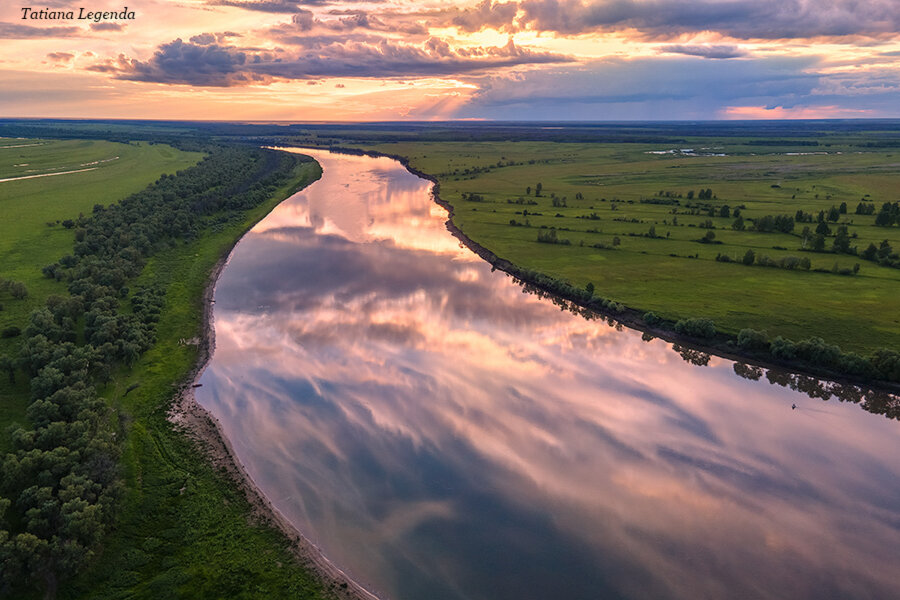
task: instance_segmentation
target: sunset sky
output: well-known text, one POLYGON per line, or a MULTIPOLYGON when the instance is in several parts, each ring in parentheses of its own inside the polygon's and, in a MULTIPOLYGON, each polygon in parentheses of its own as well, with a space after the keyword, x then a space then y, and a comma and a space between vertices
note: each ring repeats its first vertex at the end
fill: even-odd
POLYGON ((47 0, 39 4, 4 0, 0 9, 0 117, 42 117, 267 120, 402 120, 483 119, 590 120, 900 117, 900 0, 524 0, 460 3, 402 0, 129 0, 124 4, 107 1, 47 0), (120 11, 126 4, 134 20, 78 21, 78 9, 120 11), (75 19, 23 19, 23 8, 74 12, 75 19))

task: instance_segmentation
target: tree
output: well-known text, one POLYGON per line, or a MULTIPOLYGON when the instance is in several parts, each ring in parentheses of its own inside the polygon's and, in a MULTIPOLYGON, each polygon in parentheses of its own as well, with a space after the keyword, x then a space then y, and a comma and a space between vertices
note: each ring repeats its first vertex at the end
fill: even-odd
POLYGON ((813 239, 812 247, 814 251, 820 252, 824 251, 825 247, 825 237, 822 233, 817 233, 813 239))
POLYGON ((27 288, 24 283, 16 281, 10 281, 8 288, 9 292, 14 298, 19 299, 23 299, 28 296, 28 292, 27 288))
POLYGON ((874 243, 870 243, 868 247, 862 252, 860 256, 864 259, 872 261, 876 260, 877 256, 878 249, 874 243))
POLYGON ((846 253, 850 252, 850 240, 846 226, 839 226, 833 245, 833 251, 839 253, 846 253))
POLYGON ((755 260, 755 253, 752 249, 748 249, 745 254, 742 260, 742 264, 749 266, 753 264, 755 260))
POLYGON ((536 197, 540 197, 542 192, 542 183, 538 182, 535 189, 535 195, 536 197))
POLYGON ((0 371, 6 371, 10 384, 15 384, 15 376, 16 366, 15 361, 8 356, 4 355, 0 357, 0 371))
POLYGON ((743 231, 745 228, 744 220, 741 216, 737 216, 737 218, 733 221, 732 225, 732 229, 736 231, 743 231))
POLYGON ((839 207, 839 210, 838 208, 840 214, 847 214, 848 207, 846 202, 842 202, 839 207))
POLYGON ((831 233, 830 227, 823 221, 818 224, 818 225, 815 231, 819 234, 826 236, 830 235, 831 233))

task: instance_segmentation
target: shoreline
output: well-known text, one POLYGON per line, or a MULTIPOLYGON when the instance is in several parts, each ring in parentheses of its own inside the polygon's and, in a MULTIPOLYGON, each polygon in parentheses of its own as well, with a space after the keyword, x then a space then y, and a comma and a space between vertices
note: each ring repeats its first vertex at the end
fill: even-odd
POLYGON ((250 507, 250 516, 254 520, 277 530, 290 542, 290 551, 298 562, 314 574, 321 582, 326 590, 339 600, 385 600, 367 590, 327 558, 321 550, 307 538, 275 507, 258 486, 236 454, 218 419, 196 401, 194 392, 195 386, 211 360, 215 349, 214 304, 215 287, 221 274, 244 237, 279 205, 296 193, 315 183, 317 179, 293 192, 276 204, 249 227, 217 262, 210 273, 202 295, 201 332, 196 363, 175 394, 167 413, 167 419, 174 428, 190 438, 197 448, 216 469, 225 472, 225 476, 242 492, 250 507))

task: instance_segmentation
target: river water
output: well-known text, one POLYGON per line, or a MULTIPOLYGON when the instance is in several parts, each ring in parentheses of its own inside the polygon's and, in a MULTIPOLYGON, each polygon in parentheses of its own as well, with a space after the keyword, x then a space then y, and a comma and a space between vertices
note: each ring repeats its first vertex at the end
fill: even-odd
POLYGON ((430 199, 430 185, 392 160, 305 150, 324 166, 324 178, 282 203, 237 245, 215 291, 216 349, 196 398, 220 420, 241 461, 273 504, 334 562, 385 600, 589 600, 612 598, 900 598, 900 423, 834 397, 826 401, 770 382, 739 377, 731 361, 712 356, 704 367, 685 361, 668 343, 572 313, 530 293, 463 247, 445 228, 446 212, 430 199))

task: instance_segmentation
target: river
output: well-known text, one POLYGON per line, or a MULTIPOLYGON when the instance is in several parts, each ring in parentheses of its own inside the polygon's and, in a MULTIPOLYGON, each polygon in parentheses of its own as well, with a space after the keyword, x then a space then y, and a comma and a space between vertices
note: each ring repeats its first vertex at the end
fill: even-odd
POLYGON ((465 248, 445 229, 446 211, 431 201, 430 183, 411 174, 394 160, 305 150, 323 165, 323 178, 285 201, 248 233, 236 247, 215 288, 215 353, 196 389, 198 401, 219 419, 241 462, 274 505, 336 564, 384 600, 543 600, 750 598, 899 598, 896 568, 900 546, 900 433, 899 422, 832 398, 828 401, 761 380, 737 376, 733 361, 715 357, 687 362, 664 341, 565 310, 523 288, 465 248))

